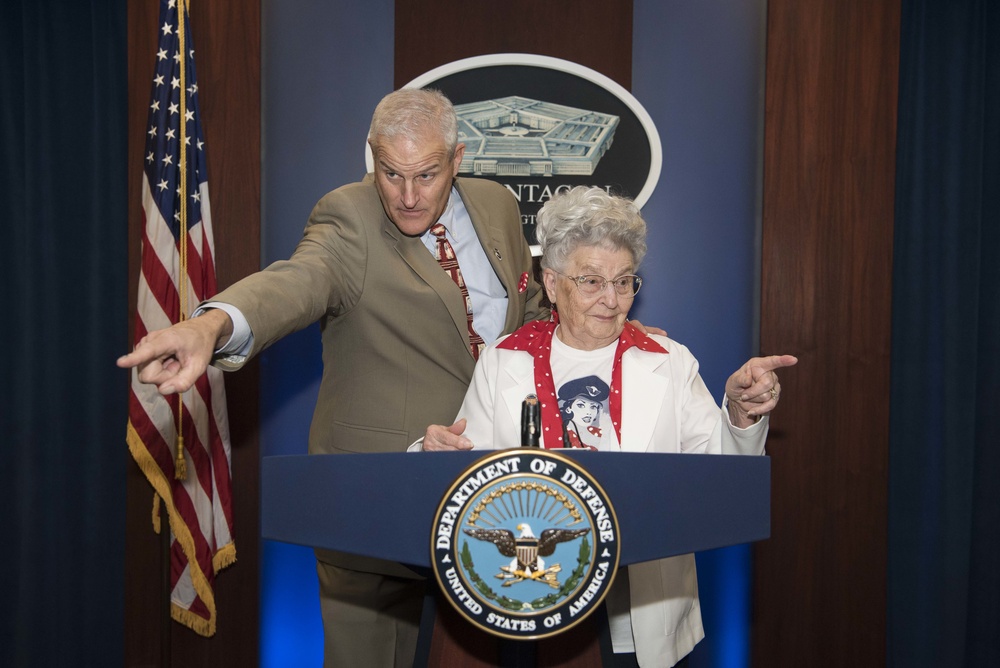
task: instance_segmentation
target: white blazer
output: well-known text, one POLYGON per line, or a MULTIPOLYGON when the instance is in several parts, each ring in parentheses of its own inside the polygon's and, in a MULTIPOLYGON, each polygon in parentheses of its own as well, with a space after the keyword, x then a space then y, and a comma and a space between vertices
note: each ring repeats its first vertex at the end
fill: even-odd
MULTIPOLYGON (((665 337, 652 336, 669 354, 646 352, 633 346, 622 357, 622 451, 639 452, 692 453, 762 455, 768 426, 767 416, 744 430, 731 425, 726 408, 719 408, 698 373, 698 362, 686 347, 665 337)), ((688 554, 629 566, 632 629, 638 662, 642 668, 668 668, 691 651, 704 636, 699 603, 694 555, 688 554)), ((533 359, 528 352, 497 349, 495 343, 484 350, 457 418, 469 420, 464 435, 472 440, 476 449, 499 449, 519 446, 521 407, 526 394, 535 393, 533 359)))

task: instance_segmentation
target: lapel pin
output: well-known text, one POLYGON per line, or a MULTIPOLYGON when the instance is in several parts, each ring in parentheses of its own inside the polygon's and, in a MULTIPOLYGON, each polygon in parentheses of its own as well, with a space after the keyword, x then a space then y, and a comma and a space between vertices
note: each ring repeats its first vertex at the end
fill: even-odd
POLYGON ((500 252, 498 248, 494 248, 494 253, 496 257, 498 260, 502 260, 502 257, 500 252))

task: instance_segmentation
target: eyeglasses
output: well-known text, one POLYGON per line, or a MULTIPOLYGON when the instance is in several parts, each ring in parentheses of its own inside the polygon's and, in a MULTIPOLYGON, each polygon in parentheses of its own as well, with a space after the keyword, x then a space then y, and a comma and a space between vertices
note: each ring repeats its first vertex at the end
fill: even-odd
POLYGON ((607 279, 599 275, 590 275, 570 276, 556 271, 556 273, 573 281, 581 293, 591 297, 603 293, 607 285, 611 284, 618 295, 624 297, 633 297, 640 289, 643 280, 638 276, 630 274, 622 275, 612 279, 607 279))

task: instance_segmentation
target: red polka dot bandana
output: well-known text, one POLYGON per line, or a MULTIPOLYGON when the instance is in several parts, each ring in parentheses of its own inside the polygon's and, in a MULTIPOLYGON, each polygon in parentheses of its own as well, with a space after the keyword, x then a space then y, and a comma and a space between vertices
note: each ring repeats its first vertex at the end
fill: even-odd
MULTIPOLYGON (((562 422, 558 407, 550 361, 552 337, 558 323, 554 321, 535 321, 525 325, 498 344, 499 349, 526 351, 534 357, 534 382, 541 409, 542 427, 541 435, 546 449, 569 447, 564 441, 562 422)), ((624 352, 634 346, 646 352, 668 353, 664 348, 627 322, 618 340, 613 365, 611 391, 609 399, 609 412, 620 444, 621 440, 621 422, 622 406, 621 383, 622 378, 621 361, 624 352)))

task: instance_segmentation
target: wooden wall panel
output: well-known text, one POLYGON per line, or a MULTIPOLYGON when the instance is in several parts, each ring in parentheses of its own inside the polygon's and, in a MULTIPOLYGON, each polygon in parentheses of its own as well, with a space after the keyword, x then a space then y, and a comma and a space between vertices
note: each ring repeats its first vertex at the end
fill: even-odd
POLYGON ((542 2, 531 0, 511 0, 499 3, 473 2, 466 0, 437 0, 431 4, 417 0, 396 0, 395 51, 395 86, 399 88, 426 71, 455 60, 486 54, 512 52, 545 55, 572 61, 591 68, 614 80, 627 89, 631 89, 632 49, 632 0, 549 0, 542 2))
MULTIPOLYGON (((221 573, 216 580, 217 634, 208 640, 170 620, 162 575, 167 569, 159 537, 151 531, 152 489, 129 456, 127 489, 125 666, 241 667, 258 665, 259 590, 258 487, 259 474, 257 366, 253 365, 225 379, 231 427, 236 563, 221 573)), ((190 9, 200 96, 199 102, 208 156, 209 186, 215 235, 217 272, 220 290, 260 267, 260 4, 234 0, 192 1, 190 9)), ((159 7, 157 0, 130 0, 128 4, 129 158, 129 334, 132 335, 142 216, 140 190, 144 131, 154 63, 159 7)))
POLYGON ((773 465, 772 538, 755 546, 753 664, 761 666, 884 666, 886 634, 887 486, 892 246, 900 0, 820 0, 810 3, 770 0, 768 15, 764 154, 761 349, 798 354, 800 364, 782 375, 786 390, 767 442, 773 465))

